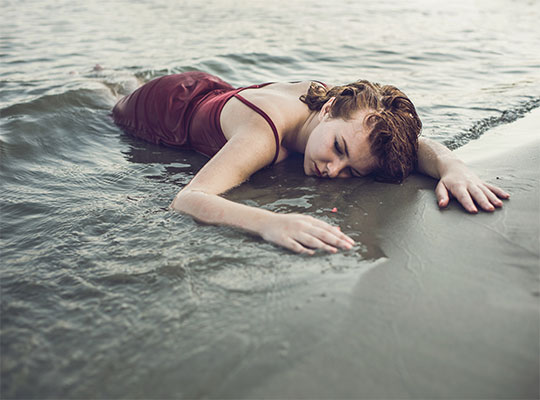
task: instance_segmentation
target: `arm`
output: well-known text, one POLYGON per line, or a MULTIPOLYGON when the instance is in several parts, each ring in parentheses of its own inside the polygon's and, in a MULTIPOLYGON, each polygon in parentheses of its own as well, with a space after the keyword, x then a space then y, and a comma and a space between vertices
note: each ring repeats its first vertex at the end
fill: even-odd
POLYGON ((227 143, 198 173, 189 184, 177 194, 171 205, 173 209, 190 215, 197 220, 206 223, 236 227, 260 236, 266 240, 300 253, 314 254, 314 249, 321 248, 334 254, 338 248, 350 249, 354 241, 335 227, 315 218, 298 214, 281 214, 236 203, 220 197, 220 194, 242 183, 253 173, 270 163, 272 159, 275 146, 272 132, 261 134, 246 131, 235 134, 227 143))
POLYGON ((418 171, 439 180, 435 190, 439 207, 443 208, 447 206, 449 202, 449 195, 453 195, 462 205, 469 212, 474 213, 479 212, 474 202, 485 211, 494 211, 495 207, 501 207, 503 203, 500 199, 508 199, 510 195, 501 189, 495 186, 485 183, 448 149, 444 146, 432 140, 421 138, 419 139, 418 160, 418 171))

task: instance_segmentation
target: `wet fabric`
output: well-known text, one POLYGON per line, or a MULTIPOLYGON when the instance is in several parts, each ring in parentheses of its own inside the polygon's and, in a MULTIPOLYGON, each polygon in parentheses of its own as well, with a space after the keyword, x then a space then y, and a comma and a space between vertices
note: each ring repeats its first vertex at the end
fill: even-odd
POLYGON ((229 84, 217 77, 197 70, 184 73, 165 76, 152 80, 118 102, 113 109, 113 116, 115 123, 134 136, 153 143, 188 149, 193 149, 210 157, 216 154, 227 142, 220 125, 220 116, 225 103, 234 96, 263 117, 271 127, 275 137, 276 149, 273 164, 279 155, 279 135, 273 122, 266 113, 239 94, 243 89, 264 87, 269 84, 255 85, 235 89, 229 84))

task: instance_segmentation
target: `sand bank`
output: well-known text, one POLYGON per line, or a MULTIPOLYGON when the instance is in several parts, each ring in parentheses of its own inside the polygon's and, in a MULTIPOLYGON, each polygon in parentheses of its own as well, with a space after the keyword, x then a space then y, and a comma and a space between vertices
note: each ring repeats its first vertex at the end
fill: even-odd
MULTIPOLYGON (((438 210, 433 189, 437 182, 421 176, 412 176, 401 186, 374 183, 362 187, 357 216, 373 234, 385 256, 379 264, 360 277, 342 303, 319 308, 317 312, 325 315, 326 323, 335 325, 315 340, 311 325, 299 314, 285 317, 303 338, 298 340, 306 348, 302 356, 288 360, 281 370, 255 383, 248 380, 245 374, 234 375, 220 391, 223 396, 240 394, 258 398, 539 398, 539 316, 540 136, 540 108, 520 120, 489 131, 480 139, 456 151, 484 178, 510 192, 512 197, 502 208, 493 213, 466 214, 454 200, 446 210, 438 210)), ((285 324, 281 329, 284 336, 292 329, 285 324)), ((293 337, 289 346, 296 345, 293 337)))

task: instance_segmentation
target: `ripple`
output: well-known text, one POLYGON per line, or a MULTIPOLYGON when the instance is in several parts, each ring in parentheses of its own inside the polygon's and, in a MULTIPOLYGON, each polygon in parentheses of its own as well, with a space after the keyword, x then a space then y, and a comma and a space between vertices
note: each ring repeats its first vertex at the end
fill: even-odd
POLYGON ((540 106, 540 98, 533 98, 513 108, 502 111, 499 115, 486 118, 476 122, 464 132, 450 139, 445 140, 444 144, 451 149, 455 149, 464 145, 473 140, 477 139, 487 131, 497 126, 509 123, 523 117, 532 110, 540 106))
POLYGON ((305 1, 244 2, 240 8, 219 0, 200 2, 155 0, 144 2, 81 2, 44 0, 39 2, 3 2, 0 81, 0 150, 1 220, 1 393, 5 398, 179 398, 224 397, 219 388, 235 386, 231 397, 243 397, 261 379, 290 366, 313 349, 300 348, 306 337, 322 337, 322 345, 339 323, 339 313, 350 310, 349 293, 368 271, 383 265, 385 256, 375 232, 380 224, 375 210, 363 210, 358 199, 378 194, 366 192, 365 182, 329 182, 303 176, 301 156, 258 172, 245 184, 227 193, 227 199, 282 212, 303 212, 342 226, 359 243, 350 251, 332 255, 321 252, 310 258, 290 253, 259 238, 231 228, 201 225, 187 216, 165 210, 172 198, 208 160, 204 156, 149 144, 125 135, 112 122, 109 112, 117 97, 131 92, 142 82, 167 74, 199 69, 210 71, 238 86, 268 81, 318 79, 331 83, 344 83, 363 78, 399 86, 413 99, 425 124, 424 134, 458 148, 496 125, 511 122, 539 105, 537 2, 525 2, 440 2, 378 3, 305 1))

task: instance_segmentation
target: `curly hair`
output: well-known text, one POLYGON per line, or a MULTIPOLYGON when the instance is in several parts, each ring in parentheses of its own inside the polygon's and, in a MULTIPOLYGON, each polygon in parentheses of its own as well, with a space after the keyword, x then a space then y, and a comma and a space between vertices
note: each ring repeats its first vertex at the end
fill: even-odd
POLYGON ((418 140, 422 126, 420 119, 413 104, 405 94, 396 87, 388 85, 382 85, 364 80, 360 80, 343 86, 335 86, 328 89, 316 83, 312 83, 307 93, 301 96, 300 100, 306 104, 311 110, 319 111, 326 102, 333 97, 335 98, 330 110, 330 117, 350 120, 358 110, 369 110, 363 121, 364 126, 368 129, 371 152, 378 161, 378 167, 375 173, 377 179, 390 182, 400 182, 412 172, 417 162, 418 140))

